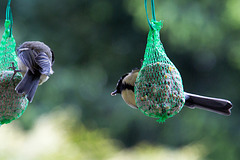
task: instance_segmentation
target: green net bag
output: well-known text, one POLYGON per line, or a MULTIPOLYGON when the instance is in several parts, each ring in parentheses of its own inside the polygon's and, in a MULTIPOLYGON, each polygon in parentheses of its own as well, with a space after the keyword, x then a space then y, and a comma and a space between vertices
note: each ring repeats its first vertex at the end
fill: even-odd
MULTIPOLYGON (((150 30, 148 35, 146 48, 144 56, 143 64, 140 70, 137 78, 135 84, 135 98, 136 104, 141 111, 146 115, 154 118, 158 118, 157 122, 162 122, 178 113, 182 108, 185 102, 185 98, 181 76, 177 69, 167 56, 164 49, 163 45, 160 40, 160 30, 163 25, 162 21, 156 21, 155 16, 154 5, 154 1, 152 0, 153 21, 152 19, 151 23, 147 17, 150 28, 150 30)), ((145 0, 146 13, 147 11, 147 1, 145 0)))
POLYGON ((16 93, 15 89, 16 85, 20 82, 22 78, 20 74, 17 73, 13 78, 13 74, 15 73, 8 68, 12 65, 17 66, 17 59, 15 51, 16 44, 14 38, 12 34, 12 18, 11 14, 10 3, 12 1, 7 1, 9 2, 7 7, 5 25, 5 30, 3 34, 0 46, 0 125, 8 123, 20 117, 26 109, 28 104, 28 103, 27 99, 23 96, 17 93, 16 93))

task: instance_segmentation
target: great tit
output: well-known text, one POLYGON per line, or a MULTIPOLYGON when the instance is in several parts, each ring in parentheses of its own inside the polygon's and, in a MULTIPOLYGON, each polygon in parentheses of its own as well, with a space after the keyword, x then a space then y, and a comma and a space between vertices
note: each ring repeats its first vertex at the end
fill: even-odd
POLYGON ((17 59, 19 71, 22 74, 23 78, 16 87, 15 89, 17 93, 27 95, 27 98, 29 101, 31 103, 35 94, 37 87, 42 84, 48 80, 50 75, 53 74, 52 66, 54 62, 54 56, 53 52, 47 45, 42 42, 36 41, 27 41, 20 45, 17 49, 17 55, 18 59, 17 59))
MULTIPOLYGON (((230 101, 223 99, 207 97, 189 93, 185 92, 184 91, 185 99, 185 106, 194 109, 194 108, 198 108, 206 110, 220 114, 225 115, 230 115, 231 113, 230 109, 232 108, 232 104, 230 101)), ((135 101, 134 87, 136 79, 138 75, 139 69, 134 69, 129 73, 122 76, 119 80, 116 87, 116 90, 111 93, 112 96, 115 96, 117 94, 121 94, 122 97, 125 102, 131 107, 136 109, 138 108, 135 101)))

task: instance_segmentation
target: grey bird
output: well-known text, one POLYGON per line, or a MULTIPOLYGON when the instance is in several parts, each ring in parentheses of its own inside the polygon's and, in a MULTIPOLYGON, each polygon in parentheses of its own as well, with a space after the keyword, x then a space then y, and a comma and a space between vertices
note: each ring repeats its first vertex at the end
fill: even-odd
MULTIPOLYGON (((203 96, 198 95, 185 92, 184 91, 185 99, 185 106, 194 109, 194 108, 198 108, 206 110, 220 114, 225 115, 230 115, 231 113, 230 109, 232 108, 232 103, 229 101, 224 99, 214 98, 203 96)), ((120 93, 123 99, 130 107, 138 109, 135 100, 134 88, 136 79, 138 75, 139 69, 135 69, 131 72, 126 74, 121 77, 118 82, 116 88, 117 89, 110 94, 113 96, 120 93)))
POLYGON ((31 104, 32 101, 38 86, 42 84, 48 80, 50 75, 54 73, 52 69, 52 66, 54 62, 54 56, 53 52, 47 45, 42 42, 36 41, 27 41, 22 44, 17 48, 18 66, 19 70, 18 71, 22 74, 23 78, 16 87, 15 89, 17 93, 27 95, 27 98, 31 104))

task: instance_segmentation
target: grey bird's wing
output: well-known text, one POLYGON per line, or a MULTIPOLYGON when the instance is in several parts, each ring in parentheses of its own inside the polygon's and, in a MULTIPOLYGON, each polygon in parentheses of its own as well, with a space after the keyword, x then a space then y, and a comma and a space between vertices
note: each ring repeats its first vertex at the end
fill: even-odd
POLYGON ((18 56, 23 63, 23 64, 27 66, 32 73, 34 74, 36 69, 38 69, 37 63, 35 62, 35 58, 37 55, 37 54, 34 50, 28 49, 24 49, 26 50, 19 50, 18 52, 18 56))
POLYGON ((18 51, 18 57, 20 58, 24 65, 26 65, 33 74, 35 74, 36 70, 40 72, 42 74, 49 75, 50 73, 51 67, 51 63, 49 58, 46 53, 42 52, 38 53, 36 51, 29 49, 25 50, 22 50, 18 51))
POLYGON ((51 63, 49 58, 46 53, 42 52, 41 52, 36 56, 35 60, 37 64, 39 67, 39 72, 42 74, 48 75, 49 77, 51 68, 51 63))

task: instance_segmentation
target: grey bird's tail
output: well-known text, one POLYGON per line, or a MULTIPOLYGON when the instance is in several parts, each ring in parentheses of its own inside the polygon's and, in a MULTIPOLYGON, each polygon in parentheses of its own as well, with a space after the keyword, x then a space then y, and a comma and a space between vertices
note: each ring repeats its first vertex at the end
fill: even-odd
POLYGON ((23 78, 16 87, 15 89, 17 93, 22 94, 28 95, 27 96, 27 98, 31 104, 32 101, 38 86, 40 79, 41 74, 35 74, 37 73, 33 74, 29 69, 23 78))
POLYGON ((185 105, 190 108, 198 108, 203 109, 220 114, 225 115, 230 115, 231 113, 230 109, 232 108, 232 103, 229 101, 224 99, 214 98, 209 97, 201 96, 195 94, 187 93, 185 91, 185 105))

